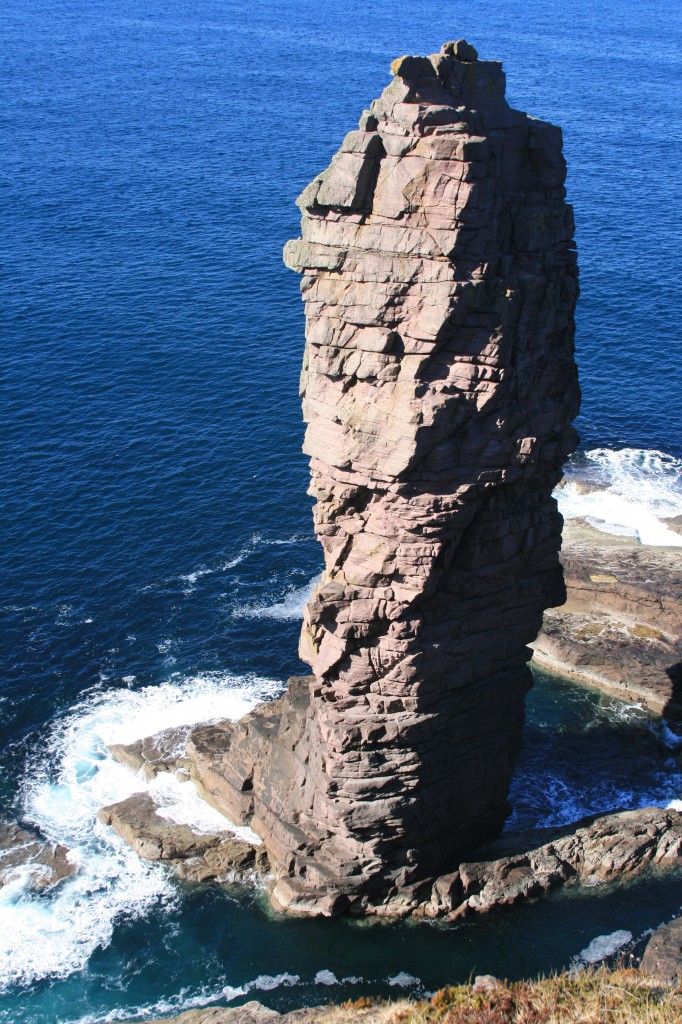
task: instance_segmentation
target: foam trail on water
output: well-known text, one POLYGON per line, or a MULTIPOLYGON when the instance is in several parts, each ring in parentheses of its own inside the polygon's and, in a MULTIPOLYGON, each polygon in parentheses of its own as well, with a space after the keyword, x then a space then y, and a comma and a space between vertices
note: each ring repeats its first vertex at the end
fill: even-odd
POLYGON ((232 612, 234 617, 265 618, 280 620, 296 620, 302 618, 304 607, 310 598, 314 586, 319 581, 319 575, 315 577, 303 586, 290 590, 282 600, 270 604, 260 603, 247 604, 235 607, 232 612))
POLYGON ((307 536, 296 534, 283 538, 268 539, 258 533, 254 533, 249 540, 236 555, 223 560, 212 567, 203 564, 191 572, 177 576, 178 580, 188 587, 182 592, 188 595, 192 593, 198 580, 203 577, 227 571, 238 566, 261 549, 273 546, 292 546, 311 539, 307 536))
MULTIPOLYGON (((176 995, 147 1005, 128 1008, 119 1007, 104 1014, 87 1015, 76 1020, 64 1021, 63 1024, 112 1024, 132 1018, 155 1018, 162 1014, 177 1014, 183 1011, 204 1007, 220 1002, 230 1002, 253 991, 271 992, 281 987, 293 987, 310 984, 323 987, 365 984, 365 979, 358 976, 350 976, 339 979, 335 973, 328 969, 320 969, 309 983, 299 975, 286 972, 275 975, 262 975, 236 986, 221 982, 212 988, 204 987, 192 996, 185 989, 176 995)), ((396 987, 424 989, 420 979, 404 971, 393 976, 366 982, 396 987)))
POLYGON ((560 509, 566 519, 584 517, 593 527, 604 532, 637 538, 642 544, 661 546, 682 546, 682 536, 667 525, 666 521, 682 515, 682 460, 660 451, 627 448, 620 450, 596 448, 574 457, 566 467, 564 484, 554 492, 560 509))
MULTIPOLYGON (((64 843, 80 865, 79 873, 48 894, 30 893, 26 877, 19 874, 2 891, 0 906, 0 990, 14 983, 27 984, 48 976, 65 976, 84 967, 94 950, 109 945, 117 920, 140 918, 162 900, 172 905, 178 896, 166 868, 142 860, 110 829, 101 824, 96 817, 99 808, 145 789, 151 792, 166 817, 207 831, 230 824, 199 799, 190 783, 181 784, 172 776, 160 776, 149 785, 112 759, 106 745, 129 742, 163 729, 220 718, 238 719, 262 699, 280 692, 282 686, 275 681, 218 672, 192 678, 174 677, 161 685, 138 690, 118 689, 88 697, 57 723, 29 765, 21 788, 25 795, 24 816, 36 824, 50 841, 64 843)), ((234 829, 239 834, 250 834, 250 830, 234 829)))
POLYGON ((597 964, 615 953, 633 940, 633 933, 627 930, 621 929, 608 934, 597 936, 577 955, 576 960, 588 964, 597 964))

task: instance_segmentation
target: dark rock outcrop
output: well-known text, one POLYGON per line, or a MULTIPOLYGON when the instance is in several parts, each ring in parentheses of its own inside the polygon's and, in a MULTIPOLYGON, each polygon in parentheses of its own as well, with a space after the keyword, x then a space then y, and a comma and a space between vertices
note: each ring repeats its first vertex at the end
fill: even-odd
POLYGON ((76 863, 70 859, 68 849, 60 844, 51 843, 40 836, 38 832, 27 827, 23 827, 14 822, 0 821, 0 888, 20 877, 26 878, 30 888, 39 891, 52 887, 66 878, 73 876, 78 870, 76 863))
POLYGON ((392 64, 394 79, 346 139, 331 164, 300 196, 303 237, 285 247, 286 264, 301 273, 308 328, 302 387, 316 531, 325 551, 325 571, 305 612, 300 651, 315 675, 220 734, 191 734, 195 779, 218 808, 261 834, 277 876, 272 902, 305 913, 391 911, 500 830, 508 812, 507 791, 521 739, 530 650, 546 607, 566 598, 558 559, 562 522, 551 494, 577 438, 571 424, 580 403, 573 352, 576 269, 572 211, 565 201, 561 130, 508 107, 501 64, 477 60, 474 48, 461 41, 430 57, 403 57, 392 64))
POLYGON ((653 711, 671 719, 682 720, 682 557, 679 548, 660 548, 643 546, 631 539, 601 533, 580 522, 572 521, 565 524, 561 559, 564 567, 568 596, 565 606, 546 611, 542 631, 533 645, 536 663, 551 670, 589 684, 622 700, 640 702, 653 711))
POLYGON ((647 944, 641 963, 641 970, 645 973, 659 979, 667 984, 678 985, 682 984, 682 918, 678 918, 657 929, 647 944))

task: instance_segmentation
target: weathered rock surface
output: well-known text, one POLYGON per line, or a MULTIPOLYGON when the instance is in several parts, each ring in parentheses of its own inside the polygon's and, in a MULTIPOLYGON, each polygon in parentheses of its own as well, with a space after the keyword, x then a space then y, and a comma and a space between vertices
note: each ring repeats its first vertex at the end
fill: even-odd
POLYGON ((394 79, 345 140, 331 164, 299 198, 303 238, 286 245, 285 262, 301 273, 307 323, 302 389, 316 533, 325 551, 325 571, 306 609, 300 651, 315 675, 222 733, 192 737, 195 780, 228 816, 249 824, 262 836, 277 874, 274 904, 306 913, 390 911, 405 895, 457 863, 465 851, 497 834, 506 818, 508 785, 520 745, 531 642, 540 628, 543 609, 566 597, 558 557, 562 522, 551 494, 577 438, 571 424, 579 405, 573 344, 577 276, 572 211, 565 201, 561 130, 508 107, 501 64, 477 60, 474 48, 462 41, 431 57, 403 57, 392 64, 394 79))
POLYGON ((111 744, 108 748, 114 758, 149 781, 161 772, 187 772, 187 763, 185 753, 187 739, 191 726, 170 728, 128 744, 111 744))
POLYGON ((142 858, 169 862, 181 878, 193 881, 236 881, 253 876, 254 872, 265 872, 268 868, 267 854, 262 846, 256 846, 236 838, 229 832, 204 833, 195 831, 185 824, 178 824, 162 816, 156 803, 149 794, 140 793, 101 809, 97 814, 103 823, 113 827, 142 858))
POLYGON ((341 1008, 327 1005, 315 1007, 307 1007, 283 1013, 271 1009, 256 1001, 250 1001, 237 1007, 211 1007, 187 1011, 177 1016, 169 1017, 143 1022, 141 1024, 276 1024, 323 1024, 357 1024, 361 1021, 365 1024, 387 1024, 396 1017, 396 1011, 401 1008, 395 1004, 380 1004, 363 1009, 355 1007, 341 1008))
POLYGON ((642 971, 669 984, 682 984, 682 918, 677 918, 656 930, 647 945, 640 965, 642 971))
POLYGON ((211 1007, 187 1011, 177 1016, 157 1019, 143 1023, 146 1024, 193 1024, 272 1024, 276 1020, 282 1024, 297 1021, 311 1020, 315 1013, 315 1010, 301 1010, 282 1015, 256 1001, 250 1001, 238 1007, 211 1007))
POLYGON ((460 864, 458 870, 437 880, 433 888, 431 903, 423 908, 427 916, 456 918, 468 913, 483 912, 534 897, 572 882, 590 885, 630 878, 653 866, 670 867, 682 864, 682 814, 671 809, 648 808, 641 810, 618 812, 586 820, 563 830, 540 830, 506 838, 478 852, 481 859, 460 864))
POLYGON ((77 873, 77 864, 70 859, 68 849, 61 845, 48 842, 35 831, 12 822, 0 821, 0 888, 21 877, 26 878, 30 887, 37 891, 46 889, 77 873))
POLYGON ((568 597, 564 607, 546 611, 542 631, 533 645, 536 663, 580 681, 584 681, 625 701, 637 701, 671 719, 682 720, 682 554, 679 548, 645 547, 630 539, 601 533, 587 525, 574 521, 565 523, 562 554, 568 597))

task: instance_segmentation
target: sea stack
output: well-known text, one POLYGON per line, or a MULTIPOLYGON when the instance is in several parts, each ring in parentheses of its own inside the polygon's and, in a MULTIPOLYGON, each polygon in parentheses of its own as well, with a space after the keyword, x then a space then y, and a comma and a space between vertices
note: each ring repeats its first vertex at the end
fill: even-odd
POLYGON ((393 80, 346 137, 330 165, 301 194, 302 238, 286 245, 285 262, 302 276, 307 325, 302 390, 316 532, 325 553, 325 570, 305 610, 300 652, 314 675, 293 680, 282 699, 259 707, 235 726, 189 738, 204 793, 230 815, 250 824, 264 841, 275 874, 274 905, 305 913, 402 913, 414 906, 438 875, 454 870, 465 855, 500 832, 508 812, 507 792, 521 741, 532 642, 540 629, 544 609, 566 599, 559 555, 562 521, 551 493, 578 438, 571 424, 579 408, 579 392, 574 355, 574 311, 578 288, 572 209, 565 200, 561 129, 508 107, 501 63, 479 60, 473 47, 461 39, 429 57, 405 56, 392 63, 393 80))

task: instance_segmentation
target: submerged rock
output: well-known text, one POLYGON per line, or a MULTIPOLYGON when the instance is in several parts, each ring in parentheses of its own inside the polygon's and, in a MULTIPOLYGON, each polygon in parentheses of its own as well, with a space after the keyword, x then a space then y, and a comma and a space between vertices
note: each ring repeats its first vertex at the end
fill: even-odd
POLYGON ((97 814, 103 823, 112 827, 128 842, 138 855, 146 859, 168 862, 181 878, 196 882, 215 881, 237 881, 267 871, 268 863, 265 849, 237 838, 228 831, 210 833, 198 832, 186 824, 179 824, 162 816, 159 807, 149 794, 137 793, 124 800, 101 809, 97 814))
POLYGON ((579 522, 565 523, 562 553, 568 596, 565 606, 546 611, 542 631, 533 645, 536 663, 598 688, 622 700, 640 702, 651 710, 674 720, 682 720, 682 559, 679 548, 660 548, 644 546, 631 539, 601 533, 579 522))
POLYGON ((431 57, 403 57, 393 64, 394 79, 346 138, 331 164, 301 194, 302 236, 284 249, 287 265, 303 274, 307 342, 301 383, 316 532, 325 552, 325 571, 306 608, 300 650, 315 676, 297 681, 279 701, 261 706, 232 728, 205 738, 208 751, 194 756, 196 777, 216 806, 261 834, 277 875, 273 903, 302 913, 401 912, 433 877, 456 865, 463 852, 499 833, 508 811, 507 794, 521 739, 531 642, 540 628, 543 609, 566 598, 558 559, 562 522, 551 494, 577 438, 571 424, 580 403, 573 349, 577 273, 571 208, 566 203, 560 129, 508 107, 501 64, 477 59, 475 49, 461 39, 431 57))
POLYGON ((21 826, 14 822, 0 821, 0 888, 19 879, 24 879, 30 888, 39 891, 52 887, 63 880, 76 874, 78 869, 67 848, 59 844, 52 843, 42 838, 37 831, 21 826))

